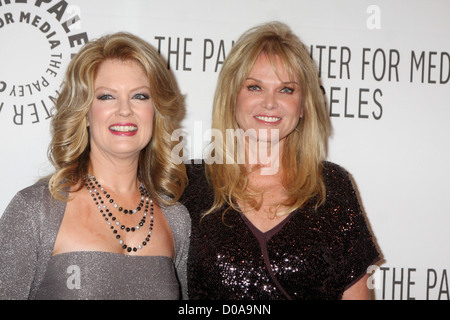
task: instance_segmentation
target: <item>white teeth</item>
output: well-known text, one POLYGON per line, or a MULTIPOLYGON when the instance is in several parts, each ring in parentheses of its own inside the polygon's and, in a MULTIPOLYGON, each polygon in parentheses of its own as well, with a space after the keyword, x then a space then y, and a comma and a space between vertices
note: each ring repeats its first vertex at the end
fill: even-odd
POLYGON ((137 127, 133 126, 112 126, 109 128, 113 131, 128 132, 132 132, 137 130, 137 127))
POLYGON ((276 122, 280 120, 282 118, 278 117, 274 117, 262 116, 256 116, 257 119, 267 122, 276 122))

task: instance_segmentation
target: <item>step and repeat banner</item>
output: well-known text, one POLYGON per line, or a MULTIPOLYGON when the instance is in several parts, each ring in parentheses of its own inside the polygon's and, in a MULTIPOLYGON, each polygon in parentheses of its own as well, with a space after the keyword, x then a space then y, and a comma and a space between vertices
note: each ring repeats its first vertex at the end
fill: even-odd
POLYGON ((65 0, 0 0, 0 175, 0 216, 16 192, 52 172, 47 156, 52 109, 69 59, 88 41, 112 32, 127 31, 142 37, 158 49, 167 61, 186 99, 186 117, 182 124, 189 134, 190 157, 199 158, 208 139, 213 96, 218 73, 227 54, 241 33, 257 24, 277 20, 287 23, 309 48, 320 73, 333 127, 328 160, 338 163, 350 172, 357 186, 364 212, 383 258, 381 262, 368 268, 370 286, 377 300, 403 300, 410 299, 449 300, 450 242, 450 140, 450 0, 377 1, 355 0, 245 0, 167 0, 163 1, 143 0, 65 0))

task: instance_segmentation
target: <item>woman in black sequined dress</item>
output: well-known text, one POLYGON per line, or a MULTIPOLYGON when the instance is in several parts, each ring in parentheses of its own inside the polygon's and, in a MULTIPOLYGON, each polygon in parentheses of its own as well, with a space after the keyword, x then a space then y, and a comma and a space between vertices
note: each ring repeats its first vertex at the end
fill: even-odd
POLYGON ((190 299, 368 299, 367 267, 377 261, 379 255, 365 221, 354 189, 348 173, 338 165, 325 161, 330 124, 314 63, 303 45, 286 25, 279 23, 269 23, 249 30, 235 44, 225 61, 218 80, 213 111, 213 142, 203 163, 194 162, 187 166, 189 184, 182 199, 191 214, 192 224, 191 243, 188 264, 188 286, 190 299), (230 149, 230 137, 238 142, 230 149))

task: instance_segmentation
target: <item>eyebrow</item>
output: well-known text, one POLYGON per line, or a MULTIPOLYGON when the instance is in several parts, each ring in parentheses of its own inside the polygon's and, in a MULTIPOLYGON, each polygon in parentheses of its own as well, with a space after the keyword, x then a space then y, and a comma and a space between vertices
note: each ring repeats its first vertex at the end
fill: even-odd
MULTIPOLYGON (((280 82, 285 85, 290 84, 294 84, 298 86, 299 84, 298 82, 294 81, 287 81, 283 82, 280 82)), ((261 83, 264 81, 255 78, 249 77, 246 80, 246 81, 251 80, 261 83)))
MULTIPOLYGON (((99 90, 107 90, 115 92, 118 91, 112 88, 103 86, 101 86, 99 87, 94 89, 94 93, 95 92, 99 90)), ((134 88, 131 90, 129 91, 135 91, 143 89, 146 89, 150 91, 150 87, 146 86, 142 86, 134 88)))

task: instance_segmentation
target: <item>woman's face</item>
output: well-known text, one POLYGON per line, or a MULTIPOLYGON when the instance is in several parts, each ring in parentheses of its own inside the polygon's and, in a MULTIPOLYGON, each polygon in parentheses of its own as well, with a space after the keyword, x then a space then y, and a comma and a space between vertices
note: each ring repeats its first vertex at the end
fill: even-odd
MULTIPOLYGON (((261 54, 256 61, 241 90, 238 95, 236 107, 236 120, 240 128, 246 131, 249 129, 254 129, 258 132, 259 129, 269 129, 268 134, 274 129, 278 130, 278 139, 282 141, 295 129, 302 114, 300 85, 297 79, 292 80, 289 76, 278 57, 274 56, 275 66, 275 70, 267 55, 261 54)), ((256 139, 272 139, 264 134, 265 130, 259 133, 256 139)))
POLYGON ((149 81, 143 69, 138 62, 134 61, 105 60, 99 67, 97 75, 94 81, 94 99, 90 107, 87 117, 88 125, 90 129, 91 154, 98 153, 108 157, 119 157, 138 156, 140 151, 148 144, 152 136, 154 109, 150 91, 149 81))

